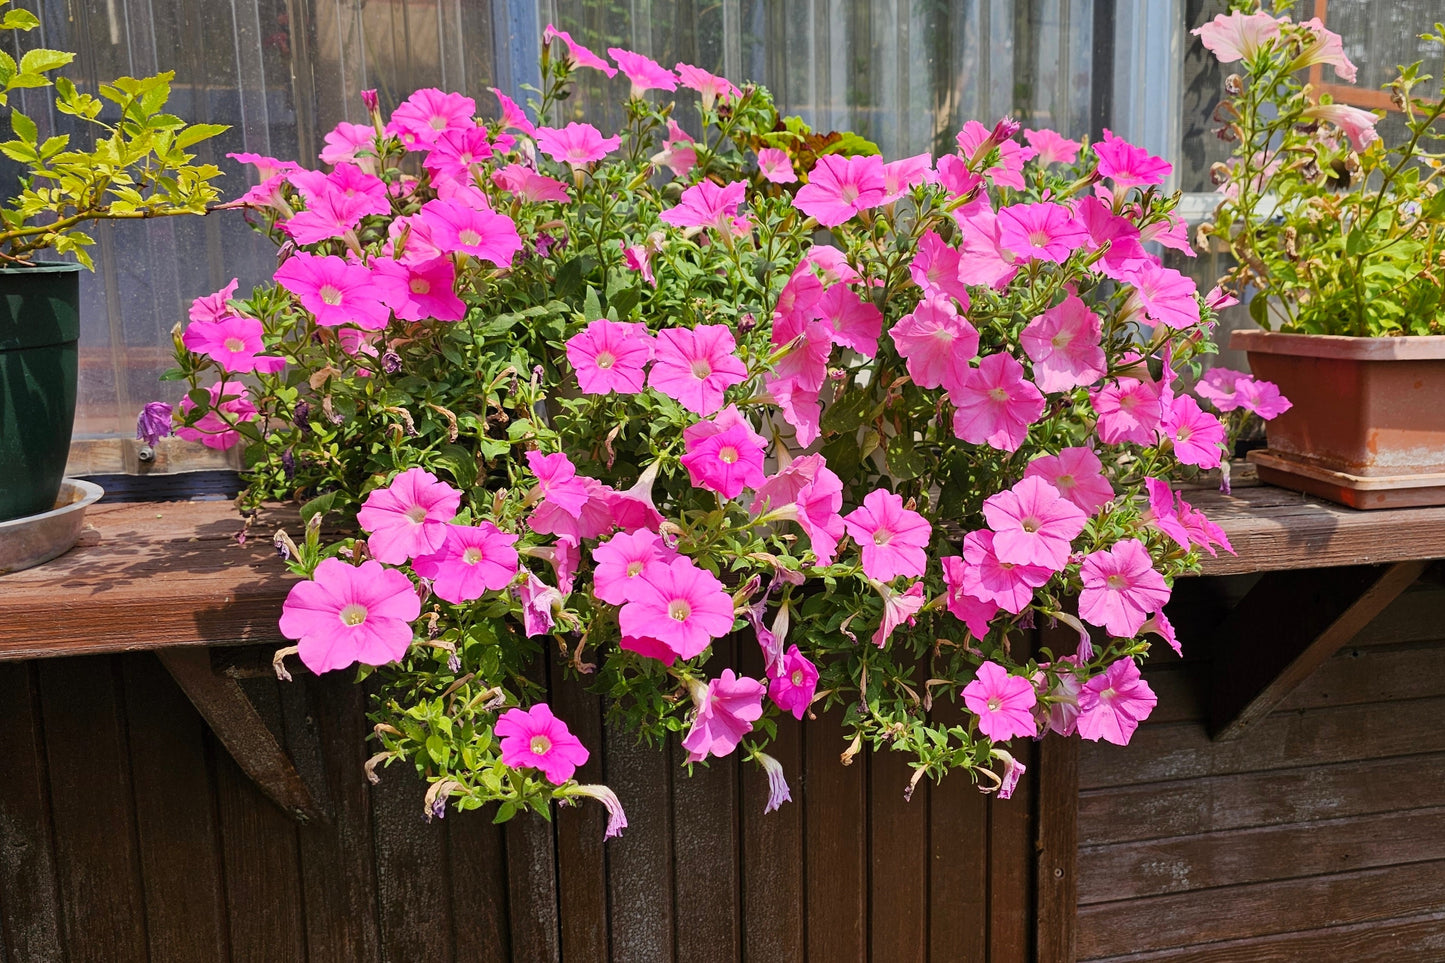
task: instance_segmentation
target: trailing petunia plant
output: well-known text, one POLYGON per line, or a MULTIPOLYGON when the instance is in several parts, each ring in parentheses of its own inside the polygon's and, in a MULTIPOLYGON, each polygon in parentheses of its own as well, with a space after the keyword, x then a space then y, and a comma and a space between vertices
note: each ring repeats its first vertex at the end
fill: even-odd
POLYGON ((312 672, 351 668, 373 681, 376 767, 407 763, 430 783, 429 812, 499 803, 498 819, 587 795, 608 804, 613 833, 625 824, 618 796, 572 778, 590 752, 548 706, 545 678, 601 693, 613 723, 652 743, 676 736, 693 764, 738 753, 768 770, 772 809, 788 797, 786 775, 767 751, 781 718, 829 715, 849 758, 863 747, 907 754, 918 781, 956 771, 1007 797, 1021 774, 1009 741, 1053 735, 1125 743, 1156 702, 1138 666, 1156 640, 1176 644, 1164 610, 1173 580, 1228 540, 1168 486, 1170 473, 1220 464, 1224 428, 1175 382, 1209 346, 1212 311, 1188 277, 1163 266, 1146 243, 1188 248, 1162 184, 1170 165, 1109 134, 1088 149, 1053 132, 968 122, 953 153, 885 162, 866 141, 779 117, 767 90, 614 48, 605 59, 549 27, 530 113, 501 92, 481 120, 470 96, 424 89, 367 125, 342 124, 327 136, 323 171, 251 155, 262 181, 238 202, 281 249, 274 281, 237 300, 234 287, 197 300, 177 353, 191 389, 177 415, 179 433, 219 448, 248 441, 247 511, 275 498, 301 501, 306 536, 276 535, 296 574, 280 625, 312 672), (612 75, 628 121, 620 132, 547 124, 584 68, 612 75), (959 703, 958 722, 936 721, 940 703, 959 703), (673 93, 696 108, 682 120, 673 93))
MULTIPOLYGON (((1223 196, 1212 223, 1201 228, 1202 235, 1220 240, 1237 262, 1222 282, 1237 292, 1255 291, 1250 313, 1261 326, 1292 332, 1361 336, 1445 334, 1440 263, 1445 247, 1445 193, 1441 192, 1444 97, 1437 86, 1428 98, 1419 93, 1433 79, 1415 62, 1384 87, 1402 115, 1405 141, 1389 145, 1376 131, 1378 113, 1336 102, 1307 81, 1308 71, 1330 68, 1337 79, 1353 84, 1357 71, 1344 52, 1341 39, 1317 18, 1294 24, 1285 13, 1292 4, 1276 2, 1273 14, 1262 9, 1259 0, 1246 0, 1193 32, 1222 63, 1239 67, 1224 80, 1225 96, 1216 111, 1220 137, 1235 143, 1232 158, 1211 172, 1223 196)), ((1435 33, 1422 35, 1445 53, 1445 26, 1436 24, 1435 33)))

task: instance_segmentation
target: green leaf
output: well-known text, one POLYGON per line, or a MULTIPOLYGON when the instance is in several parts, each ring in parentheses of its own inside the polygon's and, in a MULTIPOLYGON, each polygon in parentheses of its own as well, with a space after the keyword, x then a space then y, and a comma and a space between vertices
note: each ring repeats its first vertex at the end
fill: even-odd
POLYGON ((843 398, 828 406, 821 418, 821 426, 824 432, 834 434, 853 431, 862 424, 874 401, 869 390, 855 389, 846 393, 843 398))
POLYGON ((19 69, 22 74, 38 74, 57 69, 72 62, 75 56, 73 53, 40 48, 29 51, 23 55, 20 62, 19 69))
POLYGON ((212 124, 194 124, 175 134, 174 146, 183 149, 231 129, 228 125, 212 124))
POLYGON ((578 257, 568 261, 559 268, 553 286, 553 292, 556 297, 570 302, 582 293, 583 273, 582 259, 578 257))
POLYGON ((493 820, 494 824, 504 823, 512 819, 516 812, 517 808, 516 803, 507 801, 500 804, 493 820))
POLYGON ((313 516, 325 514, 332 507, 338 496, 338 492, 332 491, 318 496, 308 501, 301 506, 300 513, 303 523, 308 522, 313 516))
POLYGON ((458 444, 445 444, 433 458, 434 463, 453 477, 461 488, 469 489, 475 484, 477 476, 476 466, 470 450, 458 444))
POLYGON ((28 31, 40 26, 40 21, 31 11, 20 8, 13 8, 5 12, 3 19, 0 19, 0 29, 28 31))
POLYGON ((38 130, 36 124, 27 116, 17 110, 12 110, 11 115, 11 125, 17 136, 28 145, 34 145, 38 138, 38 130))
POLYGON ((890 474, 897 479, 910 479, 920 476, 928 467, 927 460, 918 454, 910 432, 889 438, 886 446, 887 462, 890 474))

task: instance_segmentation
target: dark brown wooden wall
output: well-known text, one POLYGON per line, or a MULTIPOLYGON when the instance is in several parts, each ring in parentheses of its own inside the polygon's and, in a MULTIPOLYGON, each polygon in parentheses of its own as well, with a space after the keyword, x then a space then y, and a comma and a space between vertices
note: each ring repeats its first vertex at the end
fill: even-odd
POLYGON ((795 802, 764 817, 765 780, 731 760, 686 779, 673 753, 640 749, 603 730, 598 704, 575 694, 553 704, 595 752, 582 778, 613 784, 625 802, 630 828, 603 847, 600 806, 563 811, 553 825, 532 817, 493 827, 489 813, 452 814, 429 824, 422 819, 422 786, 410 771, 386 769, 379 787, 368 787, 360 767, 367 755, 363 695, 344 677, 246 680, 246 689, 332 817, 326 824, 298 825, 261 794, 229 757, 153 654, 136 653, 0 664, 0 735, 6 767, 0 786, 0 959, 11 963, 177 961, 573 961, 1021 961, 1033 959, 1036 783, 1032 774, 1011 803, 990 802, 962 777, 902 799, 909 771, 897 755, 838 764, 841 729, 828 721, 787 729, 777 752, 791 779, 795 802))
POLYGON ((1157 711, 1126 749, 1087 743, 1080 757, 1079 958, 1184 963, 1271 963, 1275 961, 1445 961, 1445 588, 1421 583, 1393 604, 1251 732, 1235 742, 1211 742, 1203 726, 1209 665, 1208 627, 1241 584, 1215 579, 1181 586, 1174 622, 1188 627, 1184 659, 1158 659, 1145 674, 1160 696, 1157 711))

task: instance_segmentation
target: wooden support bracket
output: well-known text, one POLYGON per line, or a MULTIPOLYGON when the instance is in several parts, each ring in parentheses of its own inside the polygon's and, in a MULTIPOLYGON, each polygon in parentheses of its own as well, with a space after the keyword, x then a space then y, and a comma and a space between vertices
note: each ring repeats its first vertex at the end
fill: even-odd
POLYGON ((240 767, 264 793, 294 819, 304 822, 322 820, 324 815, 294 767, 290 758, 278 743, 236 679, 213 671, 210 652, 200 648, 169 648, 156 650, 157 656, 240 767))
POLYGON ((1430 560, 1408 560, 1380 566, 1363 565, 1324 569, 1267 571, 1231 613, 1213 640, 1214 663, 1210 712, 1212 736, 1216 740, 1236 739, 1278 705, 1290 692, 1353 637, 1424 572, 1430 560))

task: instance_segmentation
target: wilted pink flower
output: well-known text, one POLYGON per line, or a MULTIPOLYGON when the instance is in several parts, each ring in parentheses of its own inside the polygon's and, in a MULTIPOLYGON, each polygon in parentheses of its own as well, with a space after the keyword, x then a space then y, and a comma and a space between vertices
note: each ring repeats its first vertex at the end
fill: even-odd
POLYGON ((931 525, 922 515, 905 507, 901 496, 883 489, 876 489, 865 496, 862 505, 843 517, 844 527, 860 548, 864 574, 883 583, 899 576, 916 577, 924 574, 927 561, 926 551, 932 532, 931 525))
POLYGON ((1001 750, 994 750, 989 754, 995 758, 999 758, 1003 765, 1003 771, 999 776, 998 798, 1002 800, 1010 800, 1026 770, 1027 772, 1027 767, 1008 752, 1001 750))
POLYGON ((644 369, 652 354, 652 338, 643 324, 614 322, 598 318, 567 341, 566 350, 568 360, 575 370, 581 391, 596 394, 616 393, 633 394, 643 391, 645 375, 644 369))
POLYGON ((839 512, 843 503, 841 479, 828 468, 823 455, 815 453, 798 457, 758 487, 750 511, 755 515, 782 508, 791 503, 796 506, 798 523, 808 536, 819 566, 832 564, 838 542, 846 531, 839 512))
POLYGON ((1115 445, 1129 443, 1148 445, 1154 441, 1154 433, 1163 418, 1159 385, 1153 382, 1121 377, 1091 394, 1091 401, 1097 416, 1097 429, 1100 439, 1107 444, 1115 445))
POLYGON ((503 589, 512 582, 518 571, 518 554, 512 546, 518 536, 502 532, 491 522, 483 521, 474 526, 446 525, 444 543, 437 552, 416 556, 411 567, 418 575, 431 581, 434 593, 446 601, 459 604, 480 598, 486 591, 503 589))
POLYGON ((592 551, 594 561, 593 592, 600 599, 611 604, 620 605, 632 600, 643 573, 649 564, 655 562, 666 563, 679 556, 655 533, 644 529, 629 533, 620 533, 597 545, 592 551))
POLYGON ((651 251, 645 244, 637 245, 628 245, 625 240, 619 239, 619 245, 624 256, 624 260, 628 270, 639 274, 650 284, 657 286, 651 263, 651 251))
POLYGON ((398 319, 409 321, 435 320, 453 322, 465 318, 466 304, 454 293, 455 271, 451 260, 445 257, 403 262, 379 256, 370 259, 369 267, 380 298, 393 312, 398 319))
POLYGON ((1069 447, 1061 450, 1058 455, 1037 456, 1025 469, 1024 478, 1037 477, 1049 483, 1063 496, 1087 514, 1092 514, 1114 498, 1114 492, 1109 482, 1103 475, 1101 462, 1093 450, 1087 447, 1069 447))
POLYGON ((946 588, 945 602, 949 612, 962 621, 975 638, 981 639, 988 634, 990 620, 997 614, 999 607, 995 602, 982 600, 968 593, 963 587, 966 564, 962 556, 946 556, 941 559, 946 588))
POLYGON ((615 793, 605 785, 580 785, 571 791, 575 795, 596 799, 604 805, 608 814, 608 821, 604 836, 604 840, 619 836, 628 825, 621 803, 615 793))
POLYGON ((136 439, 143 442, 148 446, 154 447, 160 439, 172 433, 172 424, 173 406, 163 402, 153 401, 146 404, 138 415, 136 439))
POLYGON ((475 101, 460 94, 444 92, 436 88, 425 88, 416 91, 396 108, 386 128, 386 133, 397 137, 408 150, 427 150, 434 146, 442 131, 473 126, 476 109, 475 101))
MULTIPOLYGON (((176 437, 189 441, 198 441, 206 446, 219 450, 228 450, 240 442, 242 436, 232 425, 254 420, 258 412, 248 395, 246 387, 239 381, 220 381, 209 387, 210 410, 192 426, 180 426, 175 429, 176 437)), ((188 395, 181 400, 180 408, 183 415, 197 407, 188 395)))
POLYGON ((691 727, 681 744, 689 752, 688 762, 698 762, 710 756, 722 757, 731 753, 744 735, 751 731, 752 725, 762 714, 762 699, 766 690, 762 682, 749 678, 736 676, 732 669, 724 669, 719 677, 710 681, 706 687, 697 684, 693 690, 693 699, 697 712, 691 727))
POLYGON ((465 253, 491 262, 501 267, 509 267, 523 243, 510 216, 486 210, 479 210, 454 201, 438 199, 426 202, 421 209, 421 216, 428 226, 432 242, 444 253, 465 253))
POLYGON ((522 603, 524 628, 525 634, 529 637, 550 634, 554 625, 554 609, 562 602, 564 597, 559 589, 545 584, 531 572, 526 570, 522 583, 515 589, 522 603))
POLYGON ((996 557, 1002 562, 1045 567, 1055 571, 1063 569, 1067 563, 1072 541, 1084 528, 1088 516, 1082 510, 1060 495, 1054 487, 1038 477, 1026 477, 1011 488, 992 495, 982 503, 984 517, 995 534, 993 545, 996 557))
POLYGON ((376 295, 369 270, 363 265, 350 263, 334 255, 314 255, 303 251, 294 253, 274 272, 274 278, 279 285, 298 296, 303 307, 314 315, 318 326, 335 326, 350 323, 367 330, 380 330, 386 327, 391 312, 376 295))
POLYGON ((631 598, 621 607, 619 623, 623 635, 654 638, 666 645, 680 658, 689 659, 699 655, 713 640, 731 632, 734 621, 732 600, 718 579, 685 556, 666 563, 656 562, 644 570, 640 583, 633 586, 631 598))
POLYGON ((712 228, 725 233, 734 229, 739 205, 744 198, 746 184, 742 181, 733 181, 722 188, 710 180, 704 180, 684 190, 677 205, 661 212, 658 219, 679 228, 712 228))
POLYGON ((1142 680, 1139 669, 1132 658, 1122 658, 1111 664, 1104 673, 1084 683, 1078 695, 1077 730, 1081 738, 1093 741, 1103 740, 1118 745, 1127 745, 1140 722, 1147 718, 1157 703, 1157 698, 1146 682, 1142 680))
POLYGON ((936 231, 928 230, 919 241, 910 268, 910 274, 913 280, 924 292, 925 299, 940 297, 951 297, 966 311, 970 303, 966 285, 959 276, 960 262, 960 252, 942 240, 936 231))
POLYGON ((986 661, 980 665, 975 677, 962 691, 966 708, 978 717, 978 730, 990 740, 1002 742, 1020 736, 1032 737, 1037 735, 1037 724, 1032 712, 1037 700, 1033 685, 1023 677, 1010 675, 1004 667, 992 661, 986 661))
POLYGON ((1078 703, 1077 698, 1082 686, 1076 671, 1078 660, 1073 654, 1059 657, 1054 663, 1041 664, 1040 669, 1050 668, 1055 671, 1041 679, 1043 685, 1048 685, 1047 694, 1050 700, 1046 707, 1047 715, 1047 730, 1068 738, 1074 734, 1078 715, 1078 703))
POLYGON ((493 172, 492 181, 500 188, 530 202, 537 203, 547 201, 569 202, 566 183, 537 172, 520 164, 510 164, 493 172))
POLYGON ((1170 591, 1162 576, 1154 570, 1147 549, 1137 539, 1123 539, 1109 549, 1095 552, 1085 557, 1081 569, 1083 588, 1079 597, 1079 614, 1086 622, 1103 627, 1114 637, 1133 638, 1148 617, 1168 601, 1170 591))
POLYGON ((1093 149, 1099 159, 1098 170, 1100 176, 1112 179, 1116 188, 1122 190, 1132 187, 1162 184, 1173 170, 1172 164, 1150 154, 1145 150, 1114 136, 1107 127, 1103 131, 1103 140, 1094 144, 1093 149))
POLYGON ((1344 52, 1341 36, 1327 29, 1320 17, 1314 17, 1300 25, 1310 32, 1310 39, 1301 52, 1291 63, 1288 69, 1291 72, 1319 64, 1332 66, 1337 76, 1348 83, 1354 83, 1357 78, 1357 69, 1344 52))
POLYGON ((620 48, 608 48, 608 53, 617 63, 619 68, 631 83, 631 96, 639 97, 648 90, 676 91, 677 85, 677 76, 647 56, 620 48))
POLYGON ((782 656, 769 676, 769 696, 776 705, 785 712, 791 712, 797 720, 802 720, 815 694, 819 673, 816 665, 801 653, 795 643, 782 656))
POLYGON ((969 362, 978 354, 979 334, 955 309, 951 298, 926 298, 893 326, 889 333, 900 355, 904 358, 910 378, 921 388, 945 387, 951 394, 962 393, 973 371, 969 362))
POLYGON ((700 68, 683 63, 677 63, 674 69, 681 85, 699 92, 703 110, 710 110, 716 100, 730 101, 741 97, 741 91, 733 84, 725 78, 714 75, 700 68))
POLYGON ((1088 232, 1075 221, 1069 208, 1057 203, 1044 202, 1009 205, 998 210, 999 243, 1021 260, 1040 260, 1061 263, 1088 240, 1088 232))
POLYGON ((1183 463, 1197 466, 1206 470, 1218 467, 1222 458, 1225 439, 1224 427, 1215 416, 1201 410, 1194 398, 1188 395, 1180 395, 1174 398, 1161 424, 1161 433, 1173 443, 1176 457, 1183 463))
POLYGON ((494 732, 499 737, 503 763, 513 768, 534 768, 540 770, 548 781, 559 785, 571 779, 577 768, 586 763, 590 755, 587 749, 552 712, 547 704, 539 703, 527 710, 513 708, 502 714, 494 725, 494 732))
POLYGON ((367 665, 381 665, 400 660, 406 653, 414 636, 410 622, 420 615, 420 600, 407 576, 370 559, 355 567, 335 558, 327 558, 316 567, 311 580, 294 583, 284 603, 278 627, 284 636, 298 641, 298 655, 307 668, 316 673, 345 668, 357 662, 367 665))
POLYGON ((954 433, 961 439, 972 444, 986 444, 1001 451, 1015 451, 1022 445, 1032 424, 1042 415, 1045 405, 1044 397, 1035 385, 1026 379, 1021 364, 1009 354, 1001 351, 983 358, 977 368, 970 371, 956 391, 949 394, 956 409, 953 420, 954 433))
POLYGON ((604 138, 598 129, 589 124, 574 122, 561 129, 540 126, 536 131, 537 146, 540 151, 558 162, 570 165, 574 170, 600 160, 620 145, 620 136, 604 138))
POLYGON ((746 381, 747 367, 735 356, 736 343, 728 325, 699 325, 693 329, 669 328, 658 332, 653 366, 649 374, 648 385, 677 401, 694 414, 707 416, 721 407, 726 389, 746 381))
POLYGON ((1188 550, 1192 544, 1205 549, 1212 556, 1216 554, 1214 546, 1219 544, 1233 555, 1234 551, 1224 531, 1186 501, 1181 493, 1175 493, 1167 482, 1157 478, 1146 478, 1144 483, 1150 507, 1144 518, 1175 541, 1180 547, 1188 550))
POLYGON ((214 360, 227 373, 256 372, 270 374, 278 373, 285 365, 285 358, 258 354, 264 350, 262 323, 252 318, 231 314, 214 321, 192 322, 182 336, 182 344, 187 350, 214 360))
POLYGON ((1041 391, 1048 392, 1064 391, 1091 384, 1103 377, 1107 369, 1107 362, 1101 345, 1102 331, 1100 319, 1088 309, 1084 302, 1071 292, 1064 300, 1033 319, 1020 335, 1020 343, 1033 363, 1033 379, 1041 391))
POLYGON ((982 171, 994 184, 1020 190, 1024 190, 1025 184, 1021 173, 1025 162, 1034 156, 1034 150, 1020 145, 1010 139, 995 139, 993 130, 976 121, 972 120, 965 123, 956 136, 956 142, 963 158, 973 160, 980 151, 998 150, 998 158, 992 165, 982 171))
POLYGON ((1213 20, 1191 31, 1192 34, 1199 37, 1203 46, 1214 54, 1221 63, 1231 63, 1242 59, 1251 60, 1260 48, 1279 35, 1281 21, 1262 11, 1247 15, 1240 11, 1233 11, 1227 15, 1222 14, 1215 16, 1213 20))
POLYGON ((567 31, 559 30, 549 23, 543 30, 543 44, 548 43, 554 39, 560 39, 566 47, 567 56, 575 66, 597 69, 610 78, 616 76, 617 70, 602 58, 584 46, 576 42, 567 31))
POLYGON ((881 205, 886 194, 882 159, 876 155, 854 156, 826 155, 818 159, 809 177, 809 183, 800 188, 793 200, 794 206, 826 227, 834 227, 846 222, 858 213, 881 205))
POLYGON ((884 604, 879 626, 872 637, 872 642, 880 649, 884 647, 894 630, 904 623, 913 624, 916 613, 923 607, 927 600, 924 596, 924 588, 922 582, 912 582, 903 592, 896 592, 883 583, 874 581, 873 585, 880 594, 884 604))
POLYGON ((756 752, 753 757, 763 768, 769 784, 769 795, 764 810, 765 814, 778 810, 782 803, 791 801, 790 791, 787 785, 782 765, 774 757, 762 752, 756 752))
POLYGON ((1064 164, 1073 164, 1077 158, 1081 143, 1064 137, 1051 129, 1038 130, 1024 129, 1023 137, 1036 152, 1035 159, 1043 166, 1059 163, 1064 164))
POLYGON ((449 524, 459 508, 461 493, 421 467, 413 467, 395 476, 386 488, 375 489, 369 493, 357 515, 357 520, 363 530, 369 532, 368 547, 375 558, 388 564, 401 564, 414 557, 439 551, 445 542, 449 524))
POLYGON ((765 180, 773 183, 784 184, 797 182, 798 178, 788 155, 786 151, 776 148, 760 148, 757 153, 759 168, 765 180))
POLYGON ((963 556, 964 564, 959 584, 962 592, 982 602, 993 602, 1010 613, 1019 614, 1032 602, 1034 590, 1048 582, 1054 573, 1051 568, 1002 562, 994 552, 994 532, 984 530, 967 533, 963 541, 963 556))

